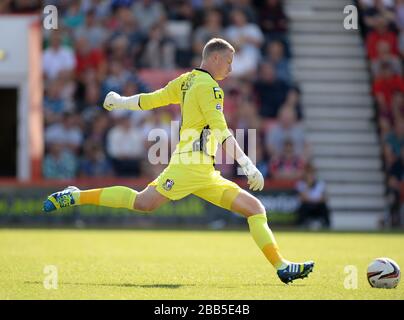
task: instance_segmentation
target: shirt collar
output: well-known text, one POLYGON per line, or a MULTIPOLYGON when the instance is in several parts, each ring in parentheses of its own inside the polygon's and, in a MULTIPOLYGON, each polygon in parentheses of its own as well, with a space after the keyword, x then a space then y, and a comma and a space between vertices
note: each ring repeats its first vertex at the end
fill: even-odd
POLYGON ((211 72, 210 74, 207 70, 200 68, 195 68, 195 70, 196 70, 207 73, 208 74, 212 77, 213 80, 215 80, 211 74, 211 72))

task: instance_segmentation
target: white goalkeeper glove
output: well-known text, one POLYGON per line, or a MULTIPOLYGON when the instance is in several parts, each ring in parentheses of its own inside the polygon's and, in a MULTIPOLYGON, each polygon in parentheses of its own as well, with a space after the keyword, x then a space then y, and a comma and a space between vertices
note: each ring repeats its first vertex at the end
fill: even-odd
POLYGON ((243 157, 237 160, 241 167, 241 168, 248 179, 249 189, 253 191, 262 190, 264 186, 264 179, 261 173, 252 162, 245 154, 243 157))
POLYGON ((140 95, 138 94, 133 96, 127 97, 120 96, 118 93, 111 91, 106 95, 103 105, 103 106, 106 110, 110 111, 118 109, 137 110, 142 110, 139 106, 139 99, 140 95))

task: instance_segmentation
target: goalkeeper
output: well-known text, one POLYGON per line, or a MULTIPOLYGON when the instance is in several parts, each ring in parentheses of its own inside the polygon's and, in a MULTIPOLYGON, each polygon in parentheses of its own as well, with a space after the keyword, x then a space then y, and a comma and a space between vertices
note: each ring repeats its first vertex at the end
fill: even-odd
POLYGON ((314 267, 314 262, 292 263, 282 257, 273 234, 267 223, 266 210, 260 201, 235 183, 224 178, 214 167, 214 158, 218 144, 222 144, 227 154, 237 161, 248 179, 249 188, 254 191, 262 190, 264 186, 263 176, 253 163, 244 153, 227 127, 223 112, 224 93, 216 81, 223 80, 229 75, 235 50, 226 40, 215 38, 209 41, 203 49, 201 66, 174 79, 163 88, 151 93, 124 97, 114 92, 108 92, 104 102, 104 108, 108 110, 125 109, 137 111, 148 110, 171 104, 180 104, 182 118, 180 130, 180 140, 165 170, 141 192, 122 186, 118 186, 80 191, 77 187, 69 187, 62 191, 51 194, 44 203, 43 211, 48 212, 68 206, 90 204, 118 208, 125 208, 146 213, 151 212, 170 200, 179 200, 190 194, 195 195, 225 209, 238 213, 246 217, 252 237, 269 262, 274 266, 281 281, 288 283, 296 279, 307 277, 314 267))

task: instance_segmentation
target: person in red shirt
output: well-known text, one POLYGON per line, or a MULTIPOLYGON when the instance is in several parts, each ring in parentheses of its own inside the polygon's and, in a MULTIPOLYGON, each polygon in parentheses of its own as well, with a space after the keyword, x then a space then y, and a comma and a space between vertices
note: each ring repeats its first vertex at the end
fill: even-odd
POLYGON ((92 49, 88 41, 85 37, 80 37, 75 41, 76 63, 76 75, 78 79, 82 78, 84 73, 85 73, 89 70, 95 71, 96 74, 101 78, 106 69, 105 59, 104 54, 101 49, 96 48, 92 49))
POLYGON ((374 19, 376 19, 375 29, 368 34, 366 38, 366 46, 368 55, 370 60, 373 60, 379 58, 377 47, 378 47, 378 43, 382 41, 387 42, 390 46, 392 55, 399 55, 397 35, 393 32, 388 30, 387 22, 382 16, 378 16, 374 19))
POLYGON ((392 118, 392 101, 393 95, 397 92, 404 92, 404 84, 403 77, 394 73, 391 66, 389 62, 385 62, 381 64, 380 70, 380 74, 375 79, 373 85, 373 94, 374 94, 378 104, 380 114, 388 118, 392 118))
POLYGON ((282 152, 279 156, 272 158, 269 165, 270 167, 270 172, 272 177, 276 179, 296 179, 301 178, 302 174, 303 174, 304 162, 301 157, 295 153, 293 144, 292 140, 289 139, 285 141, 282 152))

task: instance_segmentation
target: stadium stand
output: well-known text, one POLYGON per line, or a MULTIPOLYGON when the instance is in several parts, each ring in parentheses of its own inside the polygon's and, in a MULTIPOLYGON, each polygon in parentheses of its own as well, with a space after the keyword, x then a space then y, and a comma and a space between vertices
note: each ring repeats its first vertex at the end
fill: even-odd
POLYGON ((371 72, 372 93, 375 100, 376 119, 378 126, 380 141, 382 150, 383 170, 386 187, 387 202, 390 214, 386 223, 395 227, 399 226, 404 222, 402 197, 400 196, 403 183, 404 135, 404 120, 403 116, 404 100, 404 80, 402 71, 404 52, 403 42, 404 28, 404 1, 376 1, 358 0, 357 4, 359 8, 362 30, 362 35, 366 45, 366 51, 371 72))
MULTIPOLYGON (((243 1, 221 0, 215 1, 137 0, 45 0, 42 5, 57 4, 60 20, 58 31, 44 30, 43 59, 45 135, 45 152, 42 170, 43 180, 57 182, 62 179, 134 178, 150 182, 161 170, 161 165, 146 166, 146 149, 152 144, 147 138, 151 128, 160 127, 168 132, 172 121, 181 119, 178 108, 171 106, 152 113, 109 113, 101 108, 104 95, 112 89, 126 96, 158 89, 179 74, 199 65, 203 43, 215 35, 230 40, 237 50, 233 65, 233 76, 221 84, 226 94, 224 112, 232 129, 257 129, 257 165, 269 182, 292 185, 301 178, 307 164, 312 164, 317 170, 320 179, 326 183, 332 224, 348 228, 354 220, 370 227, 380 224, 380 212, 391 212, 381 223, 396 226, 402 224, 403 201, 403 145, 404 123, 402 63, 404 47, 404 1, 382 0, 291 0, 243 1), (342 22, 344 5, 357 4, 360 15, 360 30, 344 30, 342 22), (136 161, 126 161, 128 155, 115 144, 126 133, 138 147, 129 157, 136 161)), ((19 13, 41 11, 40 1, 1 1, 0 13, 19 13)), ((217 165, 226 177, 237 178, 235 165, 217 165)))
MULTIPOLYGON (((70 126, 83 140, 82 147, 72 153, 75 163, 75 177, 83 175, 81 163, 88 163, 88 150, 91 146, 91 132, 97 131, 97 135, 102 137, 102 149, 96 151, 111 164, 115 162, 112 148, 108 148, 109 131, 113 129, 120 117, 105 112, 99 107, 106 93, 111 90, 128 95, 158 89, 180 73, 198 65, 203 43, 212 36, 221 36, 230 40, 238 50, 233 64, 234 76, 223 84, 226 92, 225 111, 231 128, 256 128, 264 141, 268 141, 269 132, 277 127, 276 122, 280 109, 290 109, 300 120, 302 116, 299 91, 295 86, 290 70, 287 19, 280 1, 269 1, 265 4, 246 1, 239 5, 233 1, 201 2, 144 1, 66 1, 58 7, 62 17, 63 29, 45 34, 44 49, 44 60, 46 126, 45 131, 48 136, 53 136, 52 131, 61 126, 66 117, 72 117, 70 126), (272 19, 276 28, 268 27, 272 19), (99 127, 100 121, 109 125, 99 127), (257 76, 258 65, 261 71, 257 76), (248 125, 244 122, 248 118, 248 125)), ((129 126, 135 127, 142 135, 142 144, 146 145, 148 130, 157 124, 155 118, 149 115, 140 116, 133 114, 129 126)), ((269 179, 275 175, 271 170, 278 154, 271 154, 270 147, 257 152, 262 158, 260 165, 269 179)), ((180 116, 177 108, 171 107, 158 112, 159 122, 165 128, 180 116)), ((151 172, 140 165, 138 169, 120 173, 117 165, 112 165, 114 175, 124 175, 133 177, 146 176, 151 172)), ((300 168, 306 158, 301 155, 301 147, 295 145, 300 168)), ((293 171, 291 177, 299 177, 298 168, 291 166, 287 169, 293 171)), ((54 148, 48 139, 45 154, 49 155, 54 148)), ((235 168, 227 168, 227 176, 235 177, 235 168)), ((283 148, 284 141, 279 141, 279 148, 283 148)), ((301 126, 297 121, 290 126, 301 126)), ((139 152, 143 157, 143 162, 146 152, 139 152)), ((54 171, 44 167, 44 172, 54 171)))
MULTIPOLYGON (((374 118, 377 113, 373 106, 371 70, 375 69, 370 67, 366 56, 373 57, 378 36, 373 36, 362 39, 359 30, 345 30, 344 25, 344 7, 353 3, 349 1, 338 0, 324 1, 302 1, 288 0, 285 5, 291 21, 291 43, 294 56, 294 68, 296 79, 300 82, 305 111, 306 136, 313 148, 314 163, 318 170, 320 176, 328 182, 328 191, 334 224, 348 226, 355 218, 363 224, 376 225, 383 222, 380 216, 380 212, 387 212, 387 200, 385 194, 385 186, 378 131, 374 118)), ((360 7, 372 8, 376 5, 380 7, 380 1, 363 1, 356 4, 360 7)), ((393 35, 384 36, 391 43, 396 43, 393 35)), ((382 24, 375 20, 375 28, 382 28, 382 24)), ((390 83, 383 87, 392 89, 390 83)), ((397 52, 397 44, 393 52, 397 52)), ((390 12, 394 15, 394 10, 390 12)))

